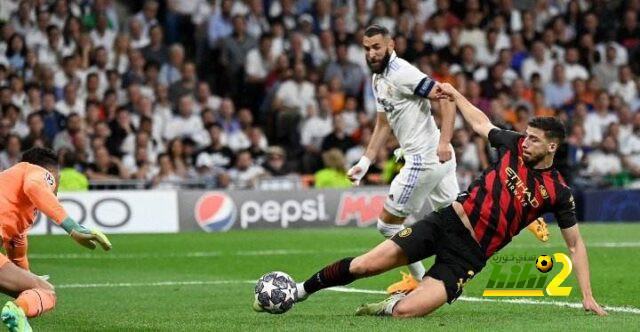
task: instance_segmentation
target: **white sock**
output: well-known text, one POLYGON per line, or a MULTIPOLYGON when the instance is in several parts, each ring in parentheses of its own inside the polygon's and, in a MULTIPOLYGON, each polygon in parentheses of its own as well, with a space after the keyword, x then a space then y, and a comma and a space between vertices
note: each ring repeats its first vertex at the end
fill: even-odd
POLYGON ((297 302, 304 300, 307 298, 308 294, 304 288, 304 283, 297 283, 296 285, 298 296, 297 302))
MULTIPOLYGON (((391 238, 397 233, 405 229, 405 226, 401 224, 392 224, 386 223, 378 218, 377 227, 380 233, 386 238, 391 238)), ((416 280, 421 281, 425 275, 426 271, 421 261, 408 265, 409 270, 411 274, 416 280)))
POLYGON ((408 265, 408 268, 412 276, 419 282, 423 279, 426 272, 425 268, 421 261, 418 261, 408 265))
POLYGON ((406 294, 402 293, 398 293, 391 296, 391 298, 385 307, 383 312, 382 315, 387 316, 393 316, 393 310, 396 305, 398 302, 406 297, 406 294))

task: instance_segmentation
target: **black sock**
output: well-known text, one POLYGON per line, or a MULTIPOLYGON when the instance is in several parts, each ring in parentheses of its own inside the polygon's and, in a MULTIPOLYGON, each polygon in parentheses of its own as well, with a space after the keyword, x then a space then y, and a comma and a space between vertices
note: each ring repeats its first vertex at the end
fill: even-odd
POLYGON ((310 294, 314 293, 322 289, 337 286, 347 285, 356 279, 349 271, 350 264, 354 257, 348 257, 333 263, 325 267, 313 275, 307 280, 304 283, 304 288, 307 293, 310 294))

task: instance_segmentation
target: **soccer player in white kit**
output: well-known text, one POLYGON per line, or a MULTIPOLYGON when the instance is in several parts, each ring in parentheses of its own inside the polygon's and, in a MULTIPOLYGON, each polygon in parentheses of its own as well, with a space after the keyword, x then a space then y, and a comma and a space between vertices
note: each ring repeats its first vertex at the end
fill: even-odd
MULTIPOLYGON (((407 216, 421 209, 426 199, 430 200, 434 210, 451 203, 457 196, 459 189, 455 171, 456 163, 450 141, 452 136, 455 111, 442 112, 442 133, 438 128, 431 113, 431 106, 428 98, 432 97, 437 83, 408 62, 398 57, 394 51, 394 44, 387 29, 378 25, 371 25, 366 30, 362 43, 366 53, 366 60, 373 73, 372 83, 377 106, 377 121, 369 145, 358 163, 348 171, 348 175, 354 185, 358 185, 368 169, 377 152, 385 143, 391 131, 395 135, 404 153, 405 165, 391 183, 388 195, 377 223, 377 228, 386 239, 405 229, 403 224, 407 216)), ((414 289, 425 274, 425 269, 420 261, 409 265, 410 275, 404 275, 403 280, 390 286, 388 292, 408 292, 414 289)), ((440 107, 455 107, 451 102, 445 99, 440 99, 440 107)))
MULTIPOLYGON (((441 127, 442 131, 438 129, 431 113, 431 106, 428 99, 433 97, 438 83, 402 58, 398 57, 394 51, 394 44, 387 29, 379 25, 371 25, 366 29, 363 44, 368 65, 373 73, 372 82, 377 108, 377 119, 373 134, 363 156, 347 173, 353 184, 357 185, 364 176, 380 148, 384 145, 391 131, 395 135, 404 153, 405 165, 391 183, 388 195, 377 223, 377 228, 386 239, 405 229, 404 222, 407 216, 420 210, 428 198, 434 210, 446 206, 455 200, 459 192, 459 187, 455 173, 456 161, 450 141, 452 137, 455 114, 455 105, 447 99, 439 99, 442 120, 441 127)), ((409 265, 410 275, 403 273, 403 280, 388 287, 387 293, 409 292, 416 288, 426 273, 421 261, 409 265)), ((543 242, 548 240, 548 229, 541 218, 529 226, 529 230, 543 242)))

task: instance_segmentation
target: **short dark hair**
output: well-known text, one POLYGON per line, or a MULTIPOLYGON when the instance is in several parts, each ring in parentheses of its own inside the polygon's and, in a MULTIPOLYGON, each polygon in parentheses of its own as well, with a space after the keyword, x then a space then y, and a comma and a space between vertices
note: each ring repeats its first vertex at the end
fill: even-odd
POLYGON ((62 167, 65 168, 74 168, 77 162, 78 162, 78 158, 75 152, 71 151, 68 151, 62 155, 62 167))
POLYGON ((364 33, 366 37, 372 37, 379 34, 383 36, 384 37, 388 37, 389 35, 389 31, 386 27, 376 24, 374 24, 367 27, 364 33))
POLYGON ((58 160, 56 155, 54 151, 48 148, 34 147, 23 153, 21 161, 40 166, 45 168, 49 166, 58 166, 58 160))
POLYGON ((531 127, 543 130, 547 138, 558 141, 556 143, 561 143, 564 141, 566 134, 564 126, 559 120, 553 117, 535 117, 529 121, 528 125, 531 127))

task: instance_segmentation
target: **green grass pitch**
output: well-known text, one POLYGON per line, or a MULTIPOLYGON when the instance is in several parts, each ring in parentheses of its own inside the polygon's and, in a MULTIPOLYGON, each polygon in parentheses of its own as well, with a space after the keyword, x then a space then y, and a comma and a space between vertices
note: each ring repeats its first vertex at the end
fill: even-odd
MULTIPOLYGON (((383 300, 383 294, 320 292, 282 316, 252 312, 253 286, 252 281, 268 271, 283 270, 300 282, 326 264, 342 257, 357 255, 380 242, 380 235, 373 229, 285 230, 271 231, 237 231, 216 234, 188 233, 169 235, 114 235, 110 237, 115 248, 110 252, 86 251, 64 236, 34 236, 30 238, 30 261, 33 272, 40 274, 49 274, 57 290, 58 304, 54 311, 30 322, 36 331, 256 331, 277 330, 300 331, 374 331, 401 330, 406 331, 535 330, 637 330, 640 326, 640 265, 636 261, 640 243, 640 224, 582 224, 581 229, 589 250, 593 292, 600 303, 612 309, 608 317, 602 318, 565 305, 460 301, 445 306, 426 318, 402 320, 377 317, 354 317, 353 312, 361 303, 383 300), (624 313, 623 308, 633 308, 624 313)), ((557 227, 551 226, 551 239, 549 244, 540 244, 525 230, 502 253, 550 254, 567 251, 557 227)), ((356 282, 348 287, 366 290, 382 290, 399 277, 398 271, 391 271, 383 275, 356 282)), ((467 285, 464 295, 472 300, 481 298, 490 271, 486 269, 467 285)), ((534 301, 579 303, 582 298, 573 274, 561 286, 574 286, 569 297, 529 298, 534 301)), ((427 268, 432 260, 425 260, 427 268)))

